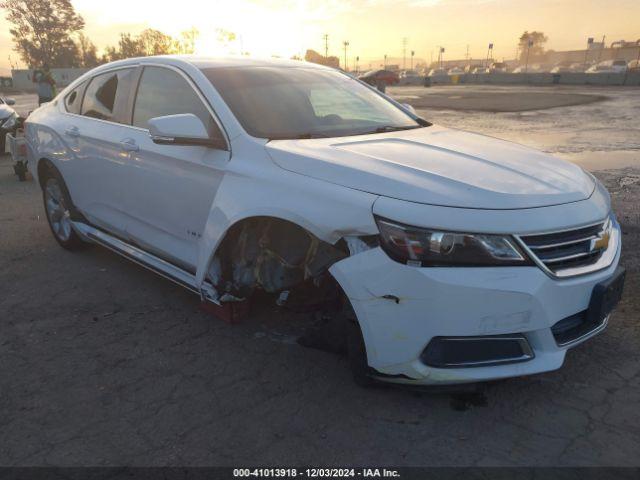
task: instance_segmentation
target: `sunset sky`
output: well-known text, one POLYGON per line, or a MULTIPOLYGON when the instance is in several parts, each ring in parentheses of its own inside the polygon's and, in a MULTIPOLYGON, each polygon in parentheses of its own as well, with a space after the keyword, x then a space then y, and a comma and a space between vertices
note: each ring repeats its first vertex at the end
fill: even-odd
MULTIPOLYGON (((640 0, 269 0, 73 0, 73 4, 86 21, 86 32, 101 51, 107 44, 116 44, 120 32, 136 33, 149 26, 173 35, 195 26, 202 33, 197 53, 216 53, 219 49, 213 32, 219 27, 234 32, 241 38, 242 48, 254 55, 272 55, 289 56, 303 53, 308 48, 324 51, 322 34, 329 33, 329 53, 343 58, 342 41, 349 40, 349 63, 358 54, 363 67, 383 57, 384 53, 396 58, 402 56, 402 37, 408 38, 408 50, 416 50, 416 57, 429 60, 432 52, 436 55, 438 44, 446 47, 445 58, 465 58, 467 44, 472 57, 485 57, 488 42, 494 42, 494 59, 511 58, 515 55, 518 36, 525 30, 542 30, 550 37, 547 47, 558 50, 583 48, 589 35, 599 40, 605 34, 608 42, 621 39, 632 40, 640 39, 640 0)), ((9 66, 8 56, 15 60, 4 12, 0 10, 0 68, 9 66)))

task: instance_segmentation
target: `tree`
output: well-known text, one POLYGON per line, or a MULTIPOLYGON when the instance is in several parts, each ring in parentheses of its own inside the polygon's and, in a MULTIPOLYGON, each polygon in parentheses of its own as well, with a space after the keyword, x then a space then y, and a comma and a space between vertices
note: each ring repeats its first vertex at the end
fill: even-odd
POLYGON ((97 49, 95 45, 84 33, 80 32, 77 39, 76 43, 78 51, 79 61, 79 66, 86 68, 92 68, 98 65, 99 61, 97 55, 97 49))
POLYGON ((70 0, 0 0, 0 7, 7 10, 7 20, 14 25, 10 30, 14 43, 14 48, 24 62, 32 67, 40 67, 47 62, 50 66, 63 67, 78 66, 78 48, 73 40, 72 35, 84 28, 84 19, 75 12, 70 0))
POLYGON ((134 37, 129 33, 121 33, 117 47, 107 46, 102 59, 106 62, 110 62, 118 60, 136 57, 146 56, 143 44, 138 37, 134 37))
POLYGON ((305 60, 309 62, 315 63, 328 66, 335 68, 339 68, 339 61, 338 57, 332 56, 326 57, 311 49, 308 49, 305 54, 305 60))
POLYGON ((542 32, 534 31, 531 32, 525 31, 519 39, 520 60, 523 64, 528 56, 529 61, 539 59, 544 55, 544 45, 548 39, 542 32))
POLYGON ((196 43, 199 36, 199 31, 195 28, 191 28, 190 30, 184 31, 180 34, 180 38, 175 40, 174 41, 173 52, 180 54, 195 54, 196 43))
POLYGON ((144 56, 161 55, 165 55, 173 53, 173 46, 174 40, 171 36, 167 35, 160 31, 153 29, 144 29, 137 38, 140 50, 142 51, 144 56))

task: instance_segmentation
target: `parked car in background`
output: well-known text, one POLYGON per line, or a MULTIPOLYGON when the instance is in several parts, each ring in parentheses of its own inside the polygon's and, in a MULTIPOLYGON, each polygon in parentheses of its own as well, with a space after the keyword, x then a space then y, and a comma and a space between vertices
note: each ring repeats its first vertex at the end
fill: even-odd
POLYGON ((574 71, 573 65, 577 65, 569 62, 561 62, 556 65, 550 70, 550 73, 569 73, 574 71))
POLYGON ((549 66, 541 64, 535 63, 537 64, 521 65, 515 68, 511 73, 541 73, 545 72, 550 71, 549 66))
POLYGON ((470 72, 473 74, 488 74, 490 73, 490 69, 489 67, 479 66, 481 67, 476 67, 470 72))
POLYGON ((628 66, 628 70, 631 71, 636 72, 640 70, 640 60, 636 59, 629 62, 628 66))
POLYGON ((414 384, 445 384, 483 381, 560 369, 568 349, 603 331, 621 294, 625 271, 619 267, 621 232, 604 185, 580 167, 535 150, 498 139, 433 125, 397 102, 341 72, 323 66, 296 61, 162 56, 130 59, 103 65, 75 80, 52 101, 35 110, 24 123, 31 171, 43 194, 44 210, 55 240, 66 250, 79 250, 88 242, 102 245, 198 294, 201 301, 228 306, 262 291, 276 303, 308 298, 335 327, 331 349, 346 352, 357 382, 376 380, 414 384))
POLYGON ((601 74, 624 73, 627 69, 627 62, 624 60, 608 60, 599 63, 593 66, 586 70, 586 73, 591 74, 601 74))
POLYGON ((429 77, 435 77, 440 76, 444 77, 448 76, 448 71, 444 68, 434 68, 436 69, 431 69, 428 74, 429 77))
POLYGON ((460 67, 454 67, 450 69, 449 68, 448 75, 464 75, 465 73, 464 69, 460 67))
POLYGON ((381 69, 379 70, 374 70, 366 72, 358 77, 358 79, 370 85, 374 86, 378 86, 381 84, 388 86, 398 84, 400 80, 398 75, 396 72, 388 70, 381 69))
POLYGON ((490 68, 490 72, 493 73, 506 73, 508 70, 507 64, 503 62, 495 62, 491 64, 490 68))
POLYGON ((18 119, 19 118, 17 112, 12 107, 16 102, 11 98, 4 98, 0 97, 0 155, 5 154, 6 144, 6 135, 9 133, 14 133, 17 127, 18 119))
POLYGON ((469 64, 464 67, 464 72, 467 73, 471 73, 477 68, 483 68, 483 65, 479 64, 469 64))
POLYGON ((425 80, 424 76, 420 74, 415 70, 406 70, 399 73, 399 85, 423 85, 425 80))

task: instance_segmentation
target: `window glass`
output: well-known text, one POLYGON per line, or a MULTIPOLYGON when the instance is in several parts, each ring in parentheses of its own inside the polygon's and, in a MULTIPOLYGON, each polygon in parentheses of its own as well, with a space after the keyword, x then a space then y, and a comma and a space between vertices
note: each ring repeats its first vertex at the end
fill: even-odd
POLYGON ((117 122, 121 122, 126 108, 126 104, 131 88, 133 73, 133 69, 123 69, 99 75, 93 78, 86 90, 82 104, 82 115, 99 119, 117 122))
POLYGON ((386 119, 384 113, 377 109, 371 103, 364 101, 361 97, 355 96, 346 90, 337 89, 324 85, 320 84, 309 89, 309 100, 316 116, 319 117, 326 117, 332 115, 336 115, 342 118, 348 118, 367 121, 368 120, 383 123, 386 119))
POLYGON ((81 97, 81 93, 84 86, 84 83, 77 87, 72 91, 65 96, 64 102, 66 110, 70 113, 78 114, 80 113, 81 97))
POLYGON ((330 137, 357 135, 399 129, 421 128, 421 124, 391 102, 354 79, 335 71, 316 68, 295 67, 216 67, 202 70, 248 133, 253 136, 272 139, 330 137))
POLYGON ((148 122, 151 118, 169 115, 191 113, 200 118, 210 134, 214 134, 218 129, 208 110, 191 85, 178 73, 170 69, 159 67, 145 67, 139 85, 134 108, 133 125, 142 128, 148 128, 148 122))

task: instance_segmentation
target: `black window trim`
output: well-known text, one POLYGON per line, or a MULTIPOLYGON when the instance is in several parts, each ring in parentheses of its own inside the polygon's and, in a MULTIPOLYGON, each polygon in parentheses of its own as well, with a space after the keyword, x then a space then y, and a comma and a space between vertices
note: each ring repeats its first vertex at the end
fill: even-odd
POLYGON ((231 152, 231 143, 227 132, 223 124, 215 112, 215 111, 197 84, 185 71, 178 67, 173 65, 148 62, 139 64, 139 72, 135 82, 135 88, 132 89, 133 94, 129 105, 128 118, 128 123, 123 124, 123 126, 141 131, 148 132, 147 128, 138 127, 133 125, 133 118, 135 105, 144 67, 159 67, 174 71, 183 77, 195 92, 213 119, 222 135, 222 138, 226 145, 226 151, 231 152))

